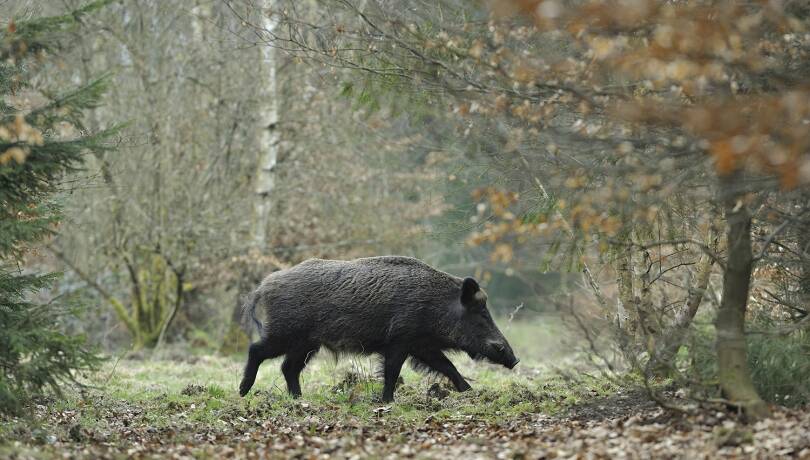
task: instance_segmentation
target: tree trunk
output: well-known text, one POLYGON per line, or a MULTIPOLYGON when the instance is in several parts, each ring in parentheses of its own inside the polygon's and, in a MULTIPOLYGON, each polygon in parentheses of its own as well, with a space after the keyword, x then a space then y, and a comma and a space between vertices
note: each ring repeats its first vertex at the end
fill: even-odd
MULTIPOLYGON (((800 307, 806 310, 810 310, 810 218, 804 216, 799 227, 798 238, 799 250, 801 265, 799 284, 799 301, 800 307)), ((810 209, 810 198, 807 198, 804 203, 805 209, 810 209)))
POLYGON ((633 336, 637 325, 637 316, 635 306, 635 299, 633 283, 632 249, 629 244, 627 246, 619 248, 619 253, 617 259, 617 273, 618 277, 617 281, 618 287, 617 321, 619 329, 633 336))
MULTIPOLYGON (((654 312, 651 287, 652 282, 649 269, 645 270, 643 268, 639 276, 640 285, 640 295, 635 304, 636 308, 636 330, 640 331, 646 345, 649 353, 653 353, 655 339, 660 333, 662 329, 661 324, 661 315, 654 312)), ((642 262, 641 267, 652 267, 650 251, 645 249, 642 253, 642 262)))
POLYGON ((719 383, 725 398, 743 410, 749 419, 756 420, 769 416, 769 409, 757 393, 753 383, 747 361, 745 329, 745 319, 753 262, 751 235, 751 215, 743 200, 743 195, 739 188, 741 174, 737 173, 721 179, 720 189, 727 225, 727 257, 723 283, 722 298, 716 319, 718 371, 719 383))
POLYGON ((278 128, 279 109, 278 98, 277 65, 277 50, 272 44, 273 35, 278 23, 278 17, 275 11, 276 0, 265 0, 261 20, 264 29, 264 36, 267 42, 260 44, 262 61, 260 67, 260 91, 258 95, 260 107, 257 145, 260 150, 255 190, 257 194, 255 208, 256 221, 254 231, 254 242, 259 251, 267 248, 267 229, 269 221, 269 213, 272 207, 272 193, 275 187, 275 167, 277 162, 280 138, 278 128))
MULTIPOLYGON (((257 95, 259 106, 256 146, 259 150, 255 187, 253 246, 262 255, 268 247, 268 231, 270 212, 273 206, 273 195, 276 179, 275 168, 278 160, 280 144, 280 133, 278 128, 279 116, 279 97, 277 73, 278 63, 278 54, 273 41, 278 22, 277 0, 264 0, 260 16, 260 23, 263 29, 261 37, 265 42, 259 44, 261 61, 258 70, 259 91, 257 95)), ((241 327, 241 303, 238 299, 232 313, 232 320, 226 332, 221 351, 228 353, 244 348, 250 339, 250 330, 245 333, 241 327)), ((237 291, 241 293, 243 289, 243 279, 237 283, 237 291)))

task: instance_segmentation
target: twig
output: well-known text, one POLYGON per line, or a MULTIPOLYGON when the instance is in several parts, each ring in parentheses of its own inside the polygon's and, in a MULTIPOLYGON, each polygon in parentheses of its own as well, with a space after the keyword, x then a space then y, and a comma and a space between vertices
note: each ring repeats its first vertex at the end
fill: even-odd
POLYGON ((690 244, 698 247, 699 248, 716 263, 724 269, 726 268, 724 260, 708 245, 700 241, 687 238, 682 239, 664 240, 643 244, 631 242, 629 243, 612 240, 611 242, 618 245, 629 245, 637 247, 641 250, 644 250, 656 247, 669 245, 690 244))
POLYGON ((775 238, 787 227, 791 220, 786 220, 781 224, 772 232, 767 236, 759 253, 755 258, 754 256, 753 262, 756 262, 760 260, 764 257, 766 253, 768 248, 775 238))
POLYGON ((524 307, 524 303, 520 303, 520 304, 516 306, 514 310, 510 313, 508 321, 510 323, 512 322, 516 314, 524 307))

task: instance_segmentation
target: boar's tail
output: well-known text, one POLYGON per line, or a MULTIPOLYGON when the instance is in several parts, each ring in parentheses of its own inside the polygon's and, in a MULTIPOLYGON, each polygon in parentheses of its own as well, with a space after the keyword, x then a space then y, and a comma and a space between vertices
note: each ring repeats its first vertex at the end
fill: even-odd
POLYGON ((258 291, 252 291, 247 297, 242 307, 242 319, 243 325, 247 330, 251 323, 255 326, 259 335, 261 335, 262 329, 262 323, 257 319, 255 311, 259 298, 258 291))

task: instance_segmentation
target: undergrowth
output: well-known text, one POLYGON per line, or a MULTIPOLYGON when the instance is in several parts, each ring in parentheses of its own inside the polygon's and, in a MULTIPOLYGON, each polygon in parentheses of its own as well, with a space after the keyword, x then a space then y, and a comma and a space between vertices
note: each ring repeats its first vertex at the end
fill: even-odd
MULTIPOLYGON (((748 362, 756 389, 762 398, 769 402, 789 407, 796 407, 810 404, 810 335, 805 331, 798 331, 788 335, 780 335, 748 334, 747 341, 748 362)), ((706 386, 711 386, 717 380, 717 365, 714 349, 716 336, 714 327, 710 323, 702 322, 694 329, 691 339, 688 354, 681 354, 682 358, 686 358, 691 365, 691 371, 696 379, 706 386)), ((749 326, 752 331, 760 329, 756 323, 749 326)))

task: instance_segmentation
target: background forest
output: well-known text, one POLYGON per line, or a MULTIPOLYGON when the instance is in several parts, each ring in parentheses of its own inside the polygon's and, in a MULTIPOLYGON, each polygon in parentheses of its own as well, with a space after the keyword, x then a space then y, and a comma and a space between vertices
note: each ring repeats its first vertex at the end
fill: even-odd
POLYGON ((79 456, 111 455, 134 446, 141 455, 220 455, 226 447, 241 455, 259 445, 264 455, 350 453, 439 456, 458 450, 486 457, 505 453, 542 458, 541 452, 609 449, 599 429, 618 432, 617 453, 641 438, 669 456, 689 445, 695 455, 810 455, 809 434, 790 431, 807 422, 810 385, 810 10, 804 2, 455 0, 366 0, 0 1, 0 110, 0 328, 0 405, 5 413, 0 438, 15 456, 97 446, 79 456), (463 371, 475 376, 475 396, 448 395, 441 378, 406 377, 404 402, 394 409, 372 400, 373 364, 356 358, 345 369, 322 358, 304 383, 320 390, 307 404, 286 399, 276 385, 243 404, 234 396, 241 360, 251 337, 244 331, 239 306, 265 275, 311 258, 347 259, 388 254, 413 256, 449 273, 477 278, 489 294, 489 309, 523 360, 516 375, 464 361, 463 371), (372 426, 387 416, 395 432, 420 424, 429 438, 377 439, 366 447, 351 444, 353 425, 372 426), (267 418, 273 415, 277 441, 263 440, 249 420, 267 418), (121 413, 136 424, 136 436, 102 426, 121 413), (176 446, 165 447, 166 429, 180 434, 176 446), (658 427, 651 438, 633 424, 658 427), (35 406, 33 420, 20 415, 35 406), (640 410, 645 421, 628 422, 640 410))

